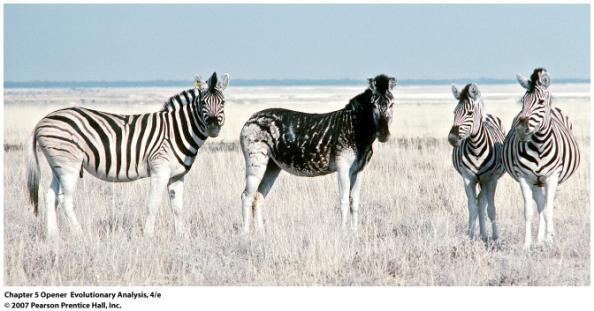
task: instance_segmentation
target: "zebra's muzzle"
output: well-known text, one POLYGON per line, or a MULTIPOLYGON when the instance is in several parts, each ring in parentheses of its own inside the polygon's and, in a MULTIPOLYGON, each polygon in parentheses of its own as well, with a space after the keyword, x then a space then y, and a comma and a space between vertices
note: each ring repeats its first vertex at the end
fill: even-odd
POLYGON ((384 143, 388 141, 390 136, 390 133, 388 132, 383 132, 381 131, 376 134, 378 141, 384 143))
POLYGON ((451 132, 448 136, 448 142, 454 147, 458 147, 460 144, 461 139, 460 138, 458 135, 453 135, 451 132))
POLYGON ((529 129, 518 128, 516 129, 518 136, 518 137, 521 142, 525 142, 529 140, 530 140, 531 134, 532 134, 529 130, 529 129))
POLYGON ((519 123, 518 124, 515 128, 515 130, 517 134, 520 141, 524 142, 528 140, 529 140, 530 136, 531 136, 532 132, 529 127, 529 125, 527 119, 521 118, 519 123))
POLYGON ((209 137, 217 137, 219 134, 221 128, 216 120, 215 121, 209 122, 207 122, 207 133, 209 137))
POLYGON ((460 144, 461 138, 459 134, 459 126, 453 126, 451 130, 448 135, 448 142, 454 147, 458 147, 460 144))
POLYGON ((389 130, 390 119, 382 117, 379 121, 379 125, 376 131, 376 136, 379 142, 384 143, 388 141, 390 136, 390 128, 389 130))

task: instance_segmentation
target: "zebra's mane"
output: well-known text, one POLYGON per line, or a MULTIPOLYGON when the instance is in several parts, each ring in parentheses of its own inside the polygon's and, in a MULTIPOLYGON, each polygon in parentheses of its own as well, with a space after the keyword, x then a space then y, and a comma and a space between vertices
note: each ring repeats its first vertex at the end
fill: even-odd
POLYGON ((551 112, 552 118, 556 120, 564 125, 570 130, 572 130, 572 124, 567 115, 564 114, 561 109, 554 107, 551 112))
POLYGON ((529 93, 534 92, 535 89, 537 85, 541 85, 540 78, 541 73, 546 71, 546 69, 542 68, 536 68, 531 75, 530 78, 531 83, 530 84, 530 88, 527 90, 529 93))
POLYGON ((484 119, 484 124, 485 126, 500 130, 505 136, 505 132, 506 133, 504 128, 502 125, 501 119, 496 116, 486 113, 484 119))
POLYGON ((371 102, 372 91, 368 88, 362 93, 351 99, 348 104, 344 107, 345 110, 349 110, 356 111, 362 110, 370 104, 371 102))
POLYGON ((459 99, 460 101, 470 99, 470 94, 469 90, 471 85, 469 82, 460 92, 459 99))
POLYGON ((185 90, 169 98, 163 105, 161 111, 174 111, 186 105, 191 104, 195 101, 199 94, 195 88, 185 90))

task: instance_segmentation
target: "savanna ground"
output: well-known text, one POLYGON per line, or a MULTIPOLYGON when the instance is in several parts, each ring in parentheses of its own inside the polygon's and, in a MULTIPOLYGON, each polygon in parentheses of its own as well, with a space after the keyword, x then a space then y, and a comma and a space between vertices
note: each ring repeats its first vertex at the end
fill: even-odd
MULTIPOLYGON (((251 113, 267 107, 284 107, 312 112, 324 112, 341 108, 364 87, 296 87, 292 88, 230 87, 227 92, 226 123, 219 138, 207 140, 186 180, 184 210, 188 233, 184 239, 174 235, 172 214, 164 197, 159 211, 155 237, 151 239, 142 236, 148 180, 115 184, 98 181, 88 174, 80 181, 75 199, 75 209, 84 231, 83 237, 70 236, 65 216, 58 212, 61 238, 57 243, 46 243, 41 238, 40 219, 33 216, 26 191, 24 157, 22 146, 37 121, 47 113, 61 107, 77 105, 124 113, 157 111, 164 100, 182 89, 148 88, 116 89, 6 89, 4 95, 4 279, 5 285, 502 285, 590 285, 590 136, 590 108, 589 85, 553 85, 554 103, 570 116, 582 153, 582 163, 576 174, 558 189, 555 211, 556 242, 553 247, 523 250, 523 208, 519 187, 507 174, 500 179, 496 197, 497 215, 502 247, 490 250, 480 241, 467 241, 465 234, 467 222, 466 200, 461 178, 451 165, 451 149, 446 139, 453 117, 454 102, 448 86, 397 86, 394 122, 391 127, 392 140, 385 144, 375 143, 373 158, 363 174, 359 230, 356 234, 342 232, 338 225, 337 181, 334 175, 315 178, 294 177, 286 173, 281 174, 265 203, 265 234, 243 238, 239 231, 241 220, 240 195, 243 189, 244 161, 237 141, 240 128, 251 113)), ((507 131, 513 117, 522 108, 518 103, 522 90, 519 85, 481 86, 487 112, 500 116, 507 131)), ((41 198, 49 182, 49 170, 45 159, 40 156, 43 172, 41 198)))

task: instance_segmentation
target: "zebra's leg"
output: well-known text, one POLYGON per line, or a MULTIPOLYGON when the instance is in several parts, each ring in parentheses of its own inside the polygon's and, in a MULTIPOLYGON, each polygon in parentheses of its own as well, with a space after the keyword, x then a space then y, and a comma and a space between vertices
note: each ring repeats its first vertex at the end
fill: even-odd
POLYGON ((532 219, 534 215, 534 211, 532 203, 532 190, 530 185, 526 179, 520 177, 519 182, 523 197, 524 201, 524 206, 525 228, 525 233, 524 248, 527 249, 531 247, 532 241, 532 235, 531 231, 532 223, 532 219))
POLYGON ((554 174, 546 181, 545 187, 546 201, 544 211, 544 217, 546 224, 546 233, 545 242, 551 244, 553 243, 554 233, 555 235, 553 217, 554 206, 555 192, 558 185, 559 177, 558 175, 554 174))
POLYGON ((496 189, 497 183, 497 179, 493 178, 486 183, 484 191, 486 191, 487 205, 487 212, 492 228, 492 239, 497 242, 498 239, 498 234, 496 222, 496 209, 494 200, 496 189))
POLYGON ((355 172, 351 174, 350 183, 350 203, 351 223, 351 227, 353 231, 357 231, 358 223, 358 214, 360 194, 360 188, 362 176, 355 172))
POLYGON ((264 176, 259 186, 253 202, 253 216, 255 220, 256 227, 259 231, 263 229, 263 219, 262 212, 264 199, 265 199, 281 170, 274 162, 275 161, 269 160, 264 176))
POLYGON ((350 198, 350 166, 344 165, 337 165, 337 173, 339 189, 339 201, 341 213, 341 225, 344 230, 346 228, 349 208, 350 198))
POLYGON ((542 187, 532 186, 532 196, 536 204, 539 217, 539 222, 537 234, 537 242, 539 245, 543 243, 545 231, 545 221, 543 212, 545 207, 545 189, 542 187))
POLYGON ((258 188, 263 178, 267 168, 269 160, 268 151, 268 147, 262 143, 254 143, 244 147, 250 149, 244 151, 246 166, 246 185, 241 197, 242 201, 243 230, 244 234, 249 233, 252 214, 253 213, 254 201, 258 188))
POLYGON ((170 178, 170 173, 169 169, 164 166, 156 165, 151 166, 150 189, 147 205, 148 213, 147 218, 144 229, 144 235, 147 237, 152 237, 154 234, 154 228, 156 217, 156 213, 160 204, 163 192, 170 178))
POLYGON ((59 181, 58 177, 54 171, 53 175, 52 180, 45 197, 45 210, 42 214, 45 222, 44 227, 44 237, 48 240, 56 240, 59 236, 57 225, 56 207, 58 200, 57 196, 59 189, 59 181))
POLYGON ((57 194, 55 198, 55 205, 57 209, 64 204, 64 196, 63 189, 61 189, 60 184, 58 181, 58 187, 56 192, 57 194))
POLYGON ((176 235, 181 236, 185 234, 184 226, 183 211, 183 191, 185 175, 181 175, 170 178, 167 186, 168 190, 168 195, 169 199, 170 207, 174 216, 174 224, 176 235))
POLYGON ((73 171, 72 172, 62 173, 60 176, 60 184, 63 195, 62 204, 65 214, 67 218, 72 231, 76 235, 82 235, 82 229, 78 221, 75 213, 73 209, 73 199, 76 187, 77 182, 79 177, 79 172, 73 171))
POLYGON ((484 183, 480 183, 480 188, 481 186, 480 192, 477 199, 478 207, 478 214, 477 214, 479 222, 479 230, 482 241, 487 241, 488 238, 486 229, 485 218, 485 214, 487 207, 488 202, 487 199, 488 195, 488 191, 484 183))
POLYGON ((476 221, 478 214, 477 200, 476 191, 476 180, 472 180, 470 179, 464 178, 464 182, 465 190, 467 196, 469 217, 468 218, 468 229, 467 234, 470 240, 474 238, 474 233, 476 229, 476 221))

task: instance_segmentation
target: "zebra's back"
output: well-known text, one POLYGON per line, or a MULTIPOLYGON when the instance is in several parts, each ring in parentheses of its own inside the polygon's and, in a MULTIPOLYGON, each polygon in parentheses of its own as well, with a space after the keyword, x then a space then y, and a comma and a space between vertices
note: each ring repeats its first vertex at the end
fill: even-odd
POLYGON ((147 160, 160 146, 166 134, 165 113, 161 112, 144 114, 126 115, 113 114, 86 108, 73 107, 55 111, 49 114, 39 121, 35 129, 35 136, 45 154, 54 158, 72 162, 80 161, 80 166, 98 178, 111 181, 131 181, 148 176, 147 160))
POLYGON ((454 167, 462 176, 475 177, 480 181, 483 177, 492 176, 499 178, 505 171, 502 160, 503 144, 505 137, 505 133, 503 129, 499 118, 490 114, 486 114, 479 132, 477 139, 473 140, 469 138, 463 141, 460 146, 453 149, 453 154, 452 158, 454 167))
POLYGON ((240 140, 244 144, 256 141, 265 143, 270 151, 270 155, 279 166, 293 174, 301 176, 313 176, 324 175, 335 171, 334 162, 339 147, 337 144, 345 123, 350 120, 346 112, 342 110, 320 114, 306 113, 284 109, 267 109, 253 114, 242 128, 240 140))
MULTIPOLYGON (((572 132, 572 125, 567 116, 558 108, 551 109, 551 119, 550 124, 545 131, 534 133, 532 138, 528 141, 524 142, 520 141, 518 134, 513 130, 508 133, 504 145, 504 164, 507 172, 516 180, 520 177, 528 178, 536 184, 541 184, 541 178, 548 177, 558 172, 559 176, 559 183, 566 181, 578 168, 580 161, 580 154, 578 145, 572 132)), ((516 117, 511 128, 515 128, 518 122, 518 117, 516 117)))

